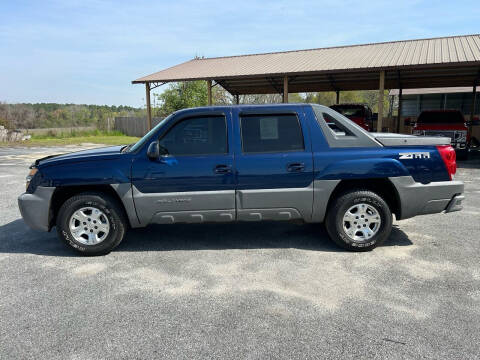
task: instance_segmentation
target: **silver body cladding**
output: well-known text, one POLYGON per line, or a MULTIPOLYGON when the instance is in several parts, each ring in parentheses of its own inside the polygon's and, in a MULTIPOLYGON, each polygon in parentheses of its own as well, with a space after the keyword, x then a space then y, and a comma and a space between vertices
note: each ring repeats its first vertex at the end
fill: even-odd
MULTIPOLYGON (((316 180, 306 188, 208 191, 164 193, 141 193, 131 184, 115 184, 111 187, 116 191, 126 211, 131 227, 141 227, 151 224, 218 222, 275 220, 293 220, 300 219, 306 222, 320 223, 324 221, 329 200, 340 180, 316 180)), ((449 181, 424 184, 415 182, 411 176, 389 178, 396 189, 400 203, 400 220, 419 215, 461 210, 463 183, 459 181, 449 181)), ((22 216, 31 228, 44 231, 50 230, 49 220, 51 199, 55 191, 55 187, 38 187, 34 194, 22 194, 18 200, 22 216)))

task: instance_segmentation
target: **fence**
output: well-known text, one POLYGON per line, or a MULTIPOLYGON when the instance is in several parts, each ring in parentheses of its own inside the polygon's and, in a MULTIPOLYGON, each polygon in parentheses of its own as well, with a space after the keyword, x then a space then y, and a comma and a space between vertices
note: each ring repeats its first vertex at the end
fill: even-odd
MULTIPOLYGON (((147 123, 147 119, 142 117, 115 117, 115 122, 114 129, 119 131, 127 135, 140 137, 144 135, 148 132, 147 123)), ((156 126, 164 118, 156 117, 152 117, 152 126, 156 126)))

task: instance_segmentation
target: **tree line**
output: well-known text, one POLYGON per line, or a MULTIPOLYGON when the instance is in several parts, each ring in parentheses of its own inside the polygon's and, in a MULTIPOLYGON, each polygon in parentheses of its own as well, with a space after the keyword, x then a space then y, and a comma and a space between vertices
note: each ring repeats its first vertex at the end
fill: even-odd
MULTIPOLYGON (((107 129, 107 119, 122 116, 146 117, 145 105, 141 108, 126 106, 88 105, 45 103, 29 104, 31 103, 9 104, 0 102, 0 125, 13 129, 49 128, 64 127, 94 126, 98 129, 103 130, 107 129)), ((171 83, 161 94, 153 93, 152 116, 164 117, 175 111, 185 108, 201 106, 206 106, 208 102, 207 93, 207 86, 205 81, 171 83)), ((289 93, 289 103, 315 103, 327 106, 334 104, 336 100, 336 92, 319 92, 315 93, 289 93)), ((375 113, 378 108, 378 91, 345 91, 340 94, 340 103, 361 103, 369 105, 375 113)), ((278 94, 260 94, 256 95, 240 95, 239 99, 241 104, 269 104, 282 102, 282 96, 278 94)), ((220 86, 214 86, 212 94, 214 104, 219 105, 235 104, 235 98, 220 86)), ((392 97, 385 96, 384 111, 386 116, 392 110, 392 97)))
POLYGON ((86 105, 71 104, 41 103, 32 104, 28 103, 14 104, 0 103, 0 124, 7 128, 14 129, 50 128, 63 127, 95 126, 99 129, 106 129, 107 125, 107 119, 119 116, 145 116, 145 110, 128 106, 86 105))

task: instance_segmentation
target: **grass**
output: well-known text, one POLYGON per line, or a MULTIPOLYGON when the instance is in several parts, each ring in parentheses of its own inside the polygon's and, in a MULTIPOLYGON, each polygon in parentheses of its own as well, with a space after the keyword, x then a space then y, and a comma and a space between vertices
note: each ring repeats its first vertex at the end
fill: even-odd
POLYGON ((0 143, 0 146, 50 146, 73 145, 79 145, 83 143, 90 143, 110 145, 116 145, 129 144, 138 141, 138 137, 127 136, 120 132, 116 131, 108 132, 96 130, 91 131, 75 131, 64 133, 57 133, 59 134, 52 133, 41 135, 32 135, 32 139, 24 141, 11 143, 0 143))

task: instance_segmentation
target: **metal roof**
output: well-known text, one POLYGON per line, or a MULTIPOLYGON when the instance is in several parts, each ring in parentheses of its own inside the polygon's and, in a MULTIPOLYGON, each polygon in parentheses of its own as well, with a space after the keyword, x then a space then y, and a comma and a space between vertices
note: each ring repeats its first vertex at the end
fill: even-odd
POLYGON ((480 35, 458 36, 357 45, 249 55, 209 58, 197 58, 138 79, 134 83, 204 80, 214 80, 234 94, 268 93, 281 92, 284 74, 289 76, 289 92, 370 89, 378 88, 379 70, 386 70, 385 88, 397 88, 400 80, 403 88, 454 86, 467 86, 473 84, 473 80, 478 77, 480 66, 480 35))

